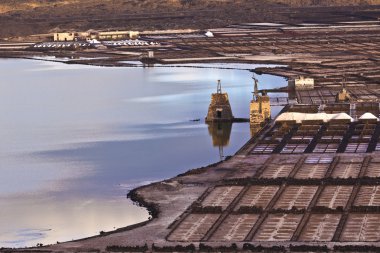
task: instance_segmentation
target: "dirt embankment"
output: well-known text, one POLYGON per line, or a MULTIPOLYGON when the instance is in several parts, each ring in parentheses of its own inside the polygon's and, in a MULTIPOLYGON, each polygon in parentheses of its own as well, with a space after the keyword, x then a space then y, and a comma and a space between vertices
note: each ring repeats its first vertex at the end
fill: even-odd
MULTIPOLYGON (((9 0, 0 2, 0 12, 1 14, 9 12, 20 11, 40 10, 45 8, 50 9, 81 9, 84 11, 90 8, 100 7, 104 10, 112 10, 126 11, 125 7, 132 11, 156 11, 160 8, 165 7, 169 9, 184 7, 200 7, 221 6, 233 3, 238 9, 239 5, 243 6, 254 1, 244 0, 192 0, 166 0, 162 1, 144 0, 73 0, 9 0)), ((355 5, 372 5, 379 4, 380 0, 267 0, 265 1, 257 1, 256 5, 267 6, 274 5, 280 3, 291 7, 310 6, 332 6, 355 5)))
POLYGON ((380 0, 273 0, 273 2, 281 3, 284 4, 295 7, 314 6, 340 6, 361 5, 373 5, 380 4, 380 0))
POLYGON ((261 1, 241 0, 166 0, 162 1, 144 0, 9 0, 0 2, 0 38, 21 36, 33 34, 49 33, 56 31, 74 30, 83 31, 90 29, 128 29, 133 30, 191 28, 204 29, 212 27, 221 27, 231 24, 245 22, 291 22, 304 21, 305 11, 298 18, 289 6, 322 6, 358 4, 362 5, 379 3, 379 0, 272 0, 261 1))

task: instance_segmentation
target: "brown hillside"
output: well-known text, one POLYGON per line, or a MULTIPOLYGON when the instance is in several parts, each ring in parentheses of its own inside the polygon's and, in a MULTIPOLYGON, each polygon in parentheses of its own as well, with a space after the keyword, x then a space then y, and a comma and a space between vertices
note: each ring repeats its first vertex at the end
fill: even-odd
POLYGON ((327 21, 339 19, 343 20, 352 19, 375 19, 378 15, 376 7, 368 7, 368 4, 380 4, 380 0, 260 0, 256 1, 248 0, 168 0, 164 1, 142 0, 5 0, 0 2, 0 37, 4 37, 69 30, 106 29, 155 29, 178 28, 201 28, 218 27, 241 22, 315 22, 319 19, 327 21), (360 5, 354 9, 360 14, 355 14, 352 7, 331 7, 315 10, 316 6, 352 5, 360 5), (303 9, 309 6, 314 7, 309 11, 303 9), (365 13, 371 8, 370 17, 365 13), (302 10, 296 9, 303 6, 302 10))

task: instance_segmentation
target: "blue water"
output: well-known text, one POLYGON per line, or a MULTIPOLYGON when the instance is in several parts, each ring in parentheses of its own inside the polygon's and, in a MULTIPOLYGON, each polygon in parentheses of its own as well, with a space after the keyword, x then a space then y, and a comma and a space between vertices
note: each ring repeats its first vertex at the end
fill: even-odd
MULTIPOLYGON (((148 215, 145 209, 138 207, 125 197, 128 191, 140 185, 174 176, 185 171, 219 161, 219 148, 213 146, 207 126, 203 120, 207 113, 211 93, 216 90, 216 80, 221 79, 224 91, 228 92, 235 117, 248 117, 252 86, 251 73, 245 70, 194 68, 109 68, 17 59, 13 60, 0 60, 0 152, 0 247, 34 246, 38 243, 46 244, 89 236, 146 220, 148 215), (198 123, 192 119, 202 119, 198 123)), ((249 138, 249 124, 233 124, 229 144, 224 149, 224 155, 233 155, 249 138)), ((261 84, 267 88, 285 86, 285 81, 281 78, 263 75, 259 76, 261 84)))

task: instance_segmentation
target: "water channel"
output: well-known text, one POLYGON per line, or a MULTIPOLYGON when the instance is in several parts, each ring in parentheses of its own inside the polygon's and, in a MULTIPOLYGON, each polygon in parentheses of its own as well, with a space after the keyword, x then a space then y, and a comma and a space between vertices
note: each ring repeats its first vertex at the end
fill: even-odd
MULTIPOLYGON (((219 150, 212 138, 213 129, 209 129, 203 120, 206 115, 211 93, 216 91, 216 79, 221 79, 224 91, 228 92, 233 112, 236 117, 248 117, 252 87, 252 74, 246 70, 184 67, 128 68, 85 66, 43 61, 11 59, 0 62, 0 247, 12 247, 33 246, 38 243, 49 244, 95 235, 102 231, 107 231, 146 220, 148 216, 146 210, 133 204, 126 196, 129 190, 141 185, 171 177, 193 168, 201 167, 219 160, 219 150)), ((226 130, 229 139, 223 148, 224 155, 233 155, 250 137, 249 123, 239 123, 226 130)), ((269 89, 286 85, 285 79, 262 74, 259 78, 261 84, 269 89)))

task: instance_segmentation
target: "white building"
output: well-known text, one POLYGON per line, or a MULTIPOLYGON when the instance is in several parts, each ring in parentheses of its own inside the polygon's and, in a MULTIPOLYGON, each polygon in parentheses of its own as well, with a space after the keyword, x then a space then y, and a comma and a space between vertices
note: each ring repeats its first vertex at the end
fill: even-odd
POLYGON ((214 37, 214 35, 211 31, 207 31, 205 34, 206 37, 214 37))
POLYGON ((62 32, 60 33, 54 33, 54 41, 74 41, 76 36, 75 33, 71 32, 62 32))
POLYGON ((314 89, 314 79, 312 78, 306 78, 302 76, 299 77, 292 80, 289 80, 288 83, 289 87, 294 89, 297 90, 310 90, 314 89))

